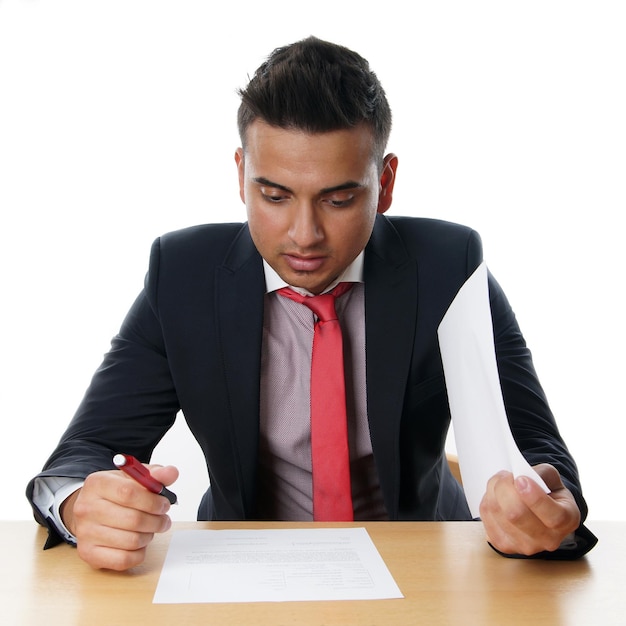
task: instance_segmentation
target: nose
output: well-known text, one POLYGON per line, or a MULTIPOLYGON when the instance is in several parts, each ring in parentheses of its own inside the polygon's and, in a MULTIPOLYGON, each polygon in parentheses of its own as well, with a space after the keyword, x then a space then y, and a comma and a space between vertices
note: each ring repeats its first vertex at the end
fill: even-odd
POLYGON ((308 248, 320 243, 324 238, 324 232, 320 217, 314 203, 310 202, 301 202, 294 206, 290 221, 289 234, 292 241, 300 248, 308 248))

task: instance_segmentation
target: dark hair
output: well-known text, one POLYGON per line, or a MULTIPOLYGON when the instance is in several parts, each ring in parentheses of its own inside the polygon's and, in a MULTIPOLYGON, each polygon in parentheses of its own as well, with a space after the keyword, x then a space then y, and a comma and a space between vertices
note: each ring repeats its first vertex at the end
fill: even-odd
POLYGON ((238 127, 242 144, 245 148, 246 132, 251 123, 258 118, 273 126, 288 129, 297 129, 312 133, 319 133, 352 128, 364 123, 371 127, 374 140, 374 157, 381 162, 391 129, 391 112, 383 89, 376 75, 370 70, 368 61, 348 48, 310 37, 293 44, 276 49, 257 70, 245 89, 239 90, 241 102, 238 112, 238 127))

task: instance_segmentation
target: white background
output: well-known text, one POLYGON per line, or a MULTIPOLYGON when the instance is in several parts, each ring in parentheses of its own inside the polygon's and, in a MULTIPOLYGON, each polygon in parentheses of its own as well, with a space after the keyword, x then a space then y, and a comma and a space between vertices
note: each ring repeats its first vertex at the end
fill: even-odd
MULTIPOLYGON (((245 216, 238 196, 233 155, 238 143, 235 121, 237 90, 272 49, 312 34, 352 47, 368 58, 386 89, 395 114, 390 149, 401 157, 393 213, 434 217, 467 223, 482 233, 487 264, 505 288, 534 355, 537 368, 564 435, 579 465, 592 519, 625 519, 626 505, 621 486, 624 409, 623 218, 626 207, 626 9, 621 1, 482 0, 392 3, 345 0, 233 2, 138 0, 0 0, 0 240, 1 304, 0 393, 3 427, 0 450, 3 491, 0 519, 27 519, 31 513, 23 494, 27 480, 39 470, 62 433, 131 302, 141 288, 152 240, 163 232, 201 222, 242 220, 245 216)), ((157 450, 154 461, 180 466, 178 519, 192 519, 207 478, 202 460, 181 419, 157 450)))

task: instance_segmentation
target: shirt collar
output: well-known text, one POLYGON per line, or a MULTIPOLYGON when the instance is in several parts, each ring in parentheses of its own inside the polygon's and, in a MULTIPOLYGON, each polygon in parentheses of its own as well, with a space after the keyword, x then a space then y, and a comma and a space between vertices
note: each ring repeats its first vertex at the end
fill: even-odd
MULTIPOLYGON (((361 252, 339 277, 324 290, 324 293, 328 292, 341 282, 363 282, 364 251, 361 252)), ((287 286, 304 295, 314 295, 306 290, 296 287, 287 284, 263 258, 263 264, 265 276, 266 290, 266 294, 287 286)))

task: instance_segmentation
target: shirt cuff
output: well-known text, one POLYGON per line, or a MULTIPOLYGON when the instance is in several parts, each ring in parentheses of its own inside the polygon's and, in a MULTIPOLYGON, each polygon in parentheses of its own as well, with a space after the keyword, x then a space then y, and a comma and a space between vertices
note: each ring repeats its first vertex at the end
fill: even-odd
POLYGON ((83 486, 84 481, 80 479, 57 477, 40 477, 35 479, 33 494, 33 502, 43 517, 49 520, 53 525, 61 537, 68 543, 76 545, 76 538, 67 528, 62 521, 60 513, 60 508, 62 504, 70 495, 83 486))

